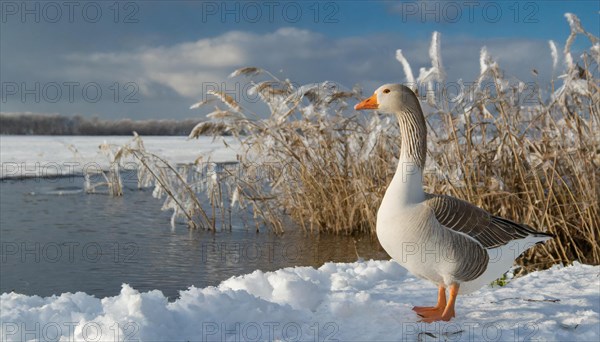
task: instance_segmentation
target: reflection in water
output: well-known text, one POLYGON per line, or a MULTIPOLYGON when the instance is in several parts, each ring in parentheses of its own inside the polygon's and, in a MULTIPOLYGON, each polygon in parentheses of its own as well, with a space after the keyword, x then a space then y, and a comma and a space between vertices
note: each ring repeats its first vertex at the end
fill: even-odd
POLYGON ((263 232, 256 233, 240 222, 233 221, 232 231, 214 233, 187 229, 183 224, 173 231, 169 225, 170 213, 159 211, 163 201, 154 199, 149 191, 136 190, 135 183, 126 184, 125 195, 119 198, 112 198, 106 195, 86 195, 80 190, 84 180, 79 176, 53 179, 5 180, 0 182, 0 231, 1 243, 0 292, 13 291, 30 295, 34 294, 45 296, 67 292, 83 291, 101 297, 119 294, 122 282, 142 291, 159 289, 173 301, 180 291, 192 285, 198 287, 213 286, 232 276, 246 274, 255 270, 270 271, 289 266, 319 266, 326 262, 351 262, 361 258, 388 259, 375 239, 369 237, 355 238, 347 236, 311 236, 291 227, 282 237, 263 232))

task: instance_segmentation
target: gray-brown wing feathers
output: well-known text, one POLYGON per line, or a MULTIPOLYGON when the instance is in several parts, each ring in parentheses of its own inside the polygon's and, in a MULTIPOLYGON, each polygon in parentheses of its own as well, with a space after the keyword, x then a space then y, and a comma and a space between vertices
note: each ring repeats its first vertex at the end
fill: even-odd
POLYGON ((467 202, 449 196, 439 195, 428 195, 428 199, 425 202, 433 211, 438 222, 445 227, 467 235, 479 242, 485 248, 492 248, 504 245, 512 240, 524 238, 529 235, 540 236, 552 236, 549 234, 538 232, 531 228, 525 225, 521 225, 513 222, 490 214, 482 209, 475 206, 467 202))

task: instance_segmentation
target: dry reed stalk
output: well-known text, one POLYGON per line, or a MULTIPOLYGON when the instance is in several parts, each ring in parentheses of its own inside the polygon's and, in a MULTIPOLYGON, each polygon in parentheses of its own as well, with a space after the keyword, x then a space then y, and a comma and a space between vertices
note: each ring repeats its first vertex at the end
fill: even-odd
MULTIPOLYGON (((540 89, 530 103, 522 103, 524 84, 511 85, 485 48, 480 52, 481 72, 475 84, 465 89, 456 102, 427 92, 425 98, 433 110, 427 113, 429 124, 428 161, 424 178, 426 191, 450 195, 467 200, 493 213, 556 234, 555 239, 526 253, 518 262, 531 269, 578 260, 583 263, 600 264, 600 93, 598 67, 600 50, 597 38, 582 30, 574 16, 568 16, 573 28, 568 40, 579 34, 586 36, 593 46, 581 57, 582 67, 574 63, 567 44, 563 52, 567 65, 561 87, 555 91, 553 80, 551 93, 544 97, 540 89)), ((231 76, 263 77, 251 89, 270 109, 269 117, 262 118, 221 93, 213 92, 229 109, 215 109, 209 121, 194 128, 190 139, 213 129, 226 130, 239 139, 244 150, 238 159, 242 173, 217 179, 217 188, 195 187, 188 185, 191 181, 171 167, 169 174, 154 172, 144 181, 170 189, 166 197, 178 198, 181 204, 165 206, 174 210, 174 215, 188 220, 199 211, 205 224, 215 230, 218 207, 224 211, 222 181, 230 193, 235 191, 236 202, 249 204, 255 219, 278 233, 283 233, 285 218, 289 217, 306 231, 341 234, 371 234, 375 232, 376 211, 394 172, 399 148, 399 134, 394 118, 349 114, 347 101, 360 98, 360 89, 342 90, 327 82, 296 87, 288 80, 282 81, 262 69, 249 67, 234 71, 231 76), (212 210, 210 219, 197 197, 203 194, 209 197, 212 210), (266 173, 256 178, 257 167, 266 173)), ((445 79, 440 56, 440 35, 434 33, 431 51, 432 66, 412 84, 430 89, 445 79)), ((409 78, 413 77, 408 62, 399 51, 397 56, 409 78)), ((552 58, 558 53, 554 45, 552 58)))

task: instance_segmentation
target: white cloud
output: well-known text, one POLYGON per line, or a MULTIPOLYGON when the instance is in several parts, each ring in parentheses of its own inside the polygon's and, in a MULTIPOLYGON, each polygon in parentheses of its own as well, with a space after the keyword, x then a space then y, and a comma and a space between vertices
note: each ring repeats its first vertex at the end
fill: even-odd
MULTIPOLYGON (((383 82, 402 82, 405 78, 402 65, 395 59, 396 49, 401 48, 413 70, 430 66, 428 52, 429 40, 411 40, 407 38, 388 35, 368 36, 333 39, 311 31, 288 28, 283 28, 273 32, 262 34, 233 31, 214 37, 167 46, 143 47, 131 51, 101 52, 89 54, 69 55, 65 73, 69 73, 71 78, 109 78, 121 82, 136 81, 144 95, 151 96, 165 87, 186 98, 197 98, 202 95, 203 84, 224 82, 233 69, 245 66, 257 66, 282 75, 296 82, 305 83, 329 80, 349 86, 358 83, 370 89, 383 82)), ((474 78, 478 71, 479 48, 485 45, 497 61, 513 75, 529 75, 529 71, 535 66, 544 77, 544 67, 551 67, 552 60, 546 41, 536 41, 497 39, 485 41, 464 37, 449 37, 442 34, 441 51, 450 82, 462 77, 466 81, 474 78)), ((551 76, 551 68, 545 75, 551 76)))

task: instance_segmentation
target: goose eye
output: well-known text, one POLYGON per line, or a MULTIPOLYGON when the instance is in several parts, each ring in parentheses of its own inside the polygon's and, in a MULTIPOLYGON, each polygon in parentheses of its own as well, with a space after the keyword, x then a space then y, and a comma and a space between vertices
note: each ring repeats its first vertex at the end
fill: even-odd
POLYGON ((390 92, 390 89, 384 89, 383 92, 384 93, 386 94, 390 92))

